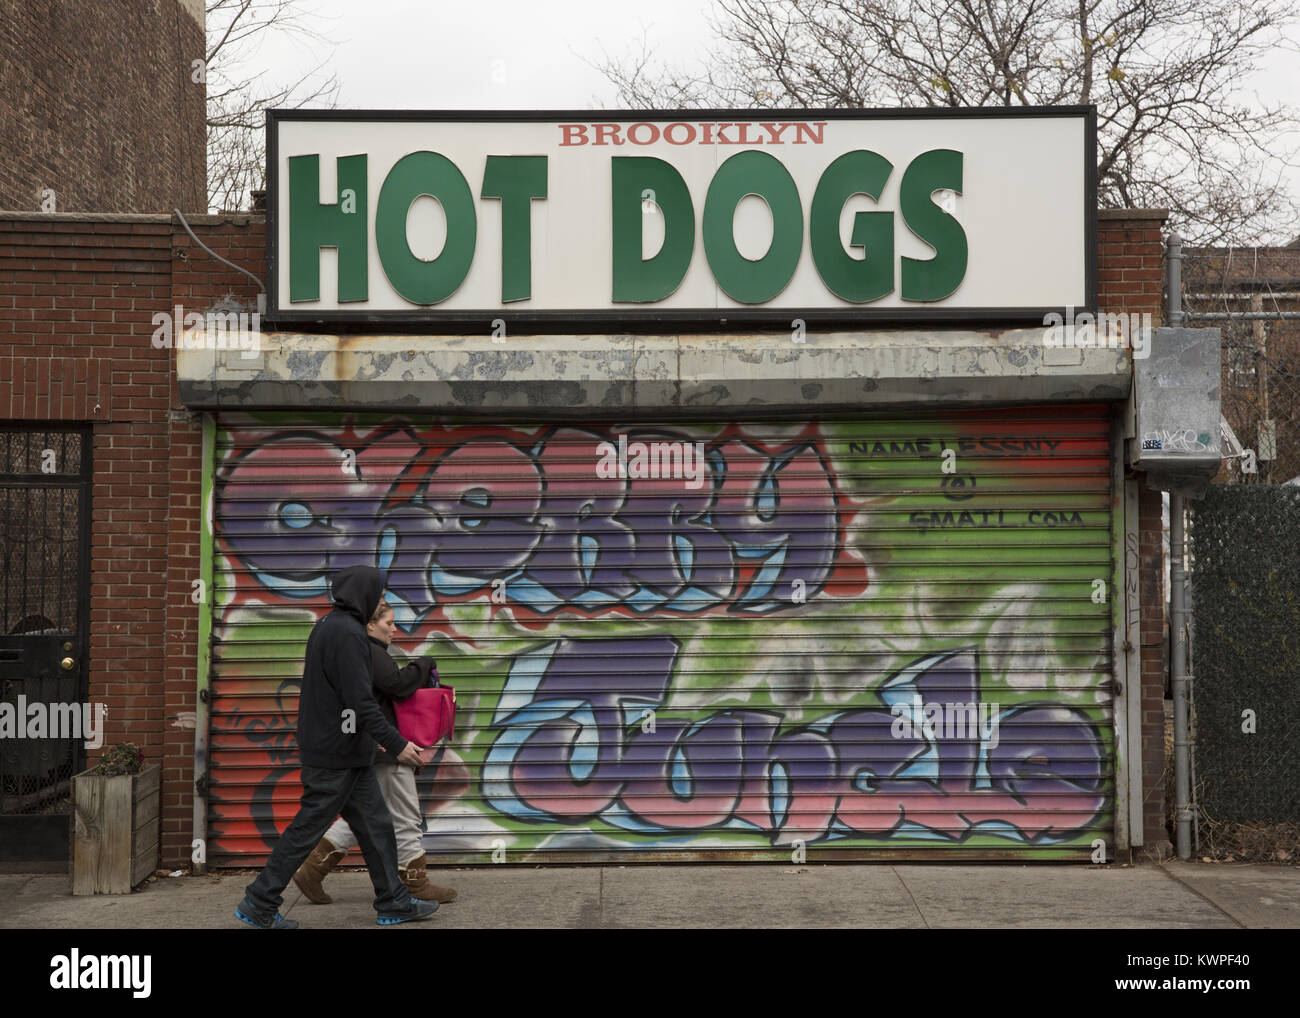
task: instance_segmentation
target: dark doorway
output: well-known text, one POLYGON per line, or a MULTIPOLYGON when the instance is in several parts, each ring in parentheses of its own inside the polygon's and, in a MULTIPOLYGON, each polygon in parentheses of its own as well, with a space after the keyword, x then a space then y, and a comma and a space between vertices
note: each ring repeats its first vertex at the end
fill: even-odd
MULTIPOLYGON (((88 716, 97 709, 88 702, 87 658, 89 609, 91 446, 89 430, 0 424, 0 707, 3 736, 0 740, 0 863, 66 863, 69 857, 72 777, 85 767, 88 716)), ((93 717, 94 731, 102 732, 102 714, 93 717)))

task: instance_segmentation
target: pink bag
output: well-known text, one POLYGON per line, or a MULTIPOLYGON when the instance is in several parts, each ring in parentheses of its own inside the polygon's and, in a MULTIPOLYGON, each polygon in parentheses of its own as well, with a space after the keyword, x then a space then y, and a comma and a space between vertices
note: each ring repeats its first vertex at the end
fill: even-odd
POLYGON ((439 685, 420 689, 406 699, 393 701, 398 731, 403 737, 419 746, 431 747, 444 738, 449 738, 454 733, 455 709, 455 692, 453 687, 439 685))

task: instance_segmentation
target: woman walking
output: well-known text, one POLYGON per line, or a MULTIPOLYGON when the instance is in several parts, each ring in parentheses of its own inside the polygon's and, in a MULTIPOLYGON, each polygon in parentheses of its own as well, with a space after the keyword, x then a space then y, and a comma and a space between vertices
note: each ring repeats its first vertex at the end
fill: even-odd
MULTIPOLYGON (((375 771, 379 786, 392 818, 397 845, 400 876, 412 897, 425 901, 450 902, 457 896, 456 890, 429 883, 426 872, 426 854, 422 845, 424 823, 415 781, 418 768, 381 751, 376 754, 375 771)), ((399 668, 387 651, 396 632, 394 613, 388 604, 381 600, 366 628, 372 658, 374 694, 388 722, 397 727, 393 701, 405 699, 421 688, 434 685, 437 671, 434 659, 426 657, 399 668)), ((358 842, 348 823, 339 817, 293 877, 295 884, 311 902, 328 905, 333 900, 321 886, 325 877, 358 842)))

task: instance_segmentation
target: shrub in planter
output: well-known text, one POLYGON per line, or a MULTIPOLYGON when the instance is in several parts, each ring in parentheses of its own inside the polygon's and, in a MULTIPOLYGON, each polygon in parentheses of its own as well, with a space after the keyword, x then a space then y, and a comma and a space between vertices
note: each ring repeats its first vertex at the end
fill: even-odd
POLYGON ((98 764, 93 770, 93 774, 104 776, 139 775, 144 767, 144 755, 139 746, 133 743, 124 743, 110 747, 102 756, 98 764))
POLYGON ((160 765, 144 765, 143 753, 136 744, 126 743, 106 749, 98 765, 74 777, 73 894, 127 893, 155 870, 159 856, 160 810, 160 765))

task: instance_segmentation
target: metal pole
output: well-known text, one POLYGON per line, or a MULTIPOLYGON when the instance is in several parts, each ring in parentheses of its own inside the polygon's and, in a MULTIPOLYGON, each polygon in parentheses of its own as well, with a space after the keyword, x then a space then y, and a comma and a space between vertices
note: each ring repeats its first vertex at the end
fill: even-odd
MULTIPOLYGON (((1262 451, 1262 434, 1270 415, 1269 406, 1267 349, 1266 344, 1266 332, 1263 321, 1259 319, 1252 319, 1252 333, 1255 350, 1255 365, 1257 374, 1259 409, 1259 420, 1257 430, 1257 447, 1262 451)), ((1257 293, 1251 296, 1251 313, 1263 313, 1263 295, 1257 293)), ((1266 468, 1260 469, 1258 479, 1265 483, 1272 483, 1272 468, 1273 460, 1269 460, 1266 468)))
POLYGON ((1191 856, 1190 831, 1191 824, 1188 727, 1186 613, 1184 551, 1184 496, 1174 491, 1170 501, 1170 525, 1172 628, 1171 676, 1174 715, 1176 852, 1180 859, 1187 860, 1191 856))
POLYGON ((1177 232, 1171 232, 1167 244, 1168 276, 1168 322, 1171 327, 1181 327, 1183 319, 1181 287, 1182 251, 1181 238, 1177 232))
POLYGON ((1205 321, 1237 321, 1268 322, 1282 320, 1293 320, 1300 319, 1300 312, 1292 311, 1280 311, 1205 312, 1194 311, 1186 313, 1185 317, 1205 321))

